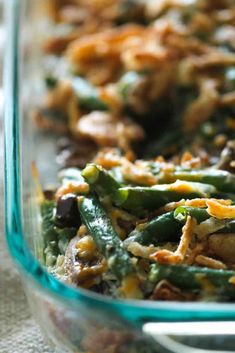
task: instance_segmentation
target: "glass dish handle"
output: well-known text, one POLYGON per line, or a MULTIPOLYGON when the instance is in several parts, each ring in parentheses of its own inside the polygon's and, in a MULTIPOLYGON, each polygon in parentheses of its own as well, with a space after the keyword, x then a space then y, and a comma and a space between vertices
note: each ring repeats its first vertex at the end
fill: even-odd
POLYGON ((154 323, 150 322, 145 323, 142 328, 144 333, 150 335, 155 340, 159 347, 159 353, 219 353, 234 353, 235 339, 235 322, 227 322, 215 321, 213 322, 173 322, 169 323, 165 322, 160 322, 154 323))

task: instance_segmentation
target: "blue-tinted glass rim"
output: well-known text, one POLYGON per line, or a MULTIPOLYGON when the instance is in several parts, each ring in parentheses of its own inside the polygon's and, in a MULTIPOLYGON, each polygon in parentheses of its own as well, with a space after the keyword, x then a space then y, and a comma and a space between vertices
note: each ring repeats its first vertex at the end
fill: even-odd
POLYGON ((19 70, 20 52, 19 48, 20 26, 20 17, 24 1, 16 0, 5 0, 5 18, 7 38, 6 45, 4 65, 4 95, 5 99, 4 108, 4 143, 5 151, 4 155, 5 167, 5 230, 9 251, 23 274, 27 278, 41 289, 61 300, 66 303, 70 301, 74 304, 80 304, 93 305, 105 310, 113 310, 133 322, 158 321, 199 320, 228 320, 235 319, 235 304, 195 303, 180 303, 135 301, 125 300, 127 301, 115 300, 81 289, 77 289, 70 287, 56 279, 47 272, 34 257, 29 250, 24 238, 22 227, 20 195, 21 194, 20 183, 20 161, 21 157, 19 142, 19 101, 20 97, 19 84, 19 70))

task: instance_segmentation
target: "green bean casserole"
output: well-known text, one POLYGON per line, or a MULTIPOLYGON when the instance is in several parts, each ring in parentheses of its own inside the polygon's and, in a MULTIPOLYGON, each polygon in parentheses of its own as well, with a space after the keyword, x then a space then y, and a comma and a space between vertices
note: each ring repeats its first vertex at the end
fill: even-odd
POLYGON ((44 56, 43 61, 44 68, 45 99, 33 114, 38 128, 56 133, 58 144, 59 183, 55 188, 43 190, 40 201, 45 265, 52 274, 66 283, 116 298, 185 301, 235 301, 235 4, 232 0, 55 0, 46 2, 52 27, 43 43, 44 56))

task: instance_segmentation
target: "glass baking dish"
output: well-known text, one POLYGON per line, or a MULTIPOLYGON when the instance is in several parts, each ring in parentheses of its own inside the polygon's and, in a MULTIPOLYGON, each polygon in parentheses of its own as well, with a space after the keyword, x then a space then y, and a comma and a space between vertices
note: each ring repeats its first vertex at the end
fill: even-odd
POLYGON ((10 252, 20 271, 32 311, 52 345, 61 353, 69 352, 94 353, 129 353, 185 352, 189 353, 220 351, 234 351, 235 341, 233 334, 235 330, 235 304, 194 303, 127 301, 114 300, 82 289, 70 287, 54 278, 40 263, 40 216, 35 186, 31 174, 31 163, 35 160, 43 184, 56 183, 56 158, 55 143, 57 136, 38 132, 31 119, 31 111, 40 101, 43 93, 40 79, 42 54, 40 50, 40 42, 45 32, 51 29, 40 7, 45 0, 5 0, 7 41, 6 46, 4 72, 5 98, 5 126, 4 130, 5 138, 5 224, 7 241, 10 252))

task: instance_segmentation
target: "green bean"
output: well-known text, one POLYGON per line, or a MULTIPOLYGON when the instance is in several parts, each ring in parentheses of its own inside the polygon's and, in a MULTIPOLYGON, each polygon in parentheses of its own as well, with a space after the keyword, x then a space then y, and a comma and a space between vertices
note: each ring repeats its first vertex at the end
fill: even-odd
POLYGON ((61 183, 68 181, 83 182, 84 182, 84 179, 81 174, 81 170, 77 168, 66 168, 61 170, 58 175, 58 178, 61 183))
POLYGON ((191 182, 184 182, 181 187, 177 187, 181 184, 177 182, 173 184, 158 185, 151 187, 123 187, 118 190, 115 195, 114 201, 116 205, 128 210, 137 212, 141 213, 145 210, 153 210, 166 204, 173 201, 178 201, 184 198, 192 199, 199 197, 208 197, 216 191, 214 187, 206 184, 191 182))
POLYGON ((123 174, 122 175, 122 170, 118 165, 117 167, 113 167, 109 172, 109 173, 120 185, 124 185, 125 184, 125 180, 123 174))
MULTIPOLYGON (((180 206, 175 209, 174 214, 174 218, 179 221, 184 222, 186 221, 188 215, 189 215, 196 219, 198 223, 204 222, 205 221, 211 217, 207 212, 207 210, 202 208, 197 208, 185 206, 180 206)), ((234 233, 235 235, 235 220, 221 220, 221 228, 217 231, 213 231, 213 233, 220 233, 224 234, 229 233, 234 233)))
MULTIPOLYGON (((161 122, 161 124, 159 127, 160 135, 159 133, 155 136, 154 141, 147 145, 146 152, 146 157, 155 157, 156 155, 171 156, 183 149, 190 143, 191 138, 190 134, 185 134, 182 130, 182 116, 184 115, 185 107, 195 100, 197 96, 197 90, 187 87, 179 86, 173 90, 172 103, 169 107, 169 99, 166 99, 163 109, 156 115, 161 122), (164 130, 164 123, 167 118, 167 123, 164 130)), ((157 105, 162 104, 158 100, 157 105)), ((155 126, 156 124, 156 117, 155 119, 155 126)), ((154 132, 151 129, 150 132, 154 132)))
POLYGON ((45 78, 45 82, 47 89, 49 89, 50 90, 55 88, 58 83, 58 82, 57 78, 56 78, 52 76, 46 76, 45 78))
POLYGON ((179 241, 182 227, 182 223, 177 220, 174 216, 174 212, 169 212, 164 214, 157 217, 149 222, 143 224, 139 224, 136 229, 131 232, 129 236, 124 242, 124 246, 128 246, 132 242, 137 242, 143 245, 148 245, 152 244, 154 245, 158 245, 164 242, 175 242, 179 241))
POLYGON ((107 216, 105 211, 98 200, 95 196, 81 198, 78 202, 79 208, 83 221, 87 227, 95 242, 97 247, 107 260, 108 266, 111 271, 120 279, 122 279, 134 272, 131 260, 128 253, 123 246, 123 245, 110 220, 107 216))
POLYGON ((178 220, 179 221, 184 222, 186 221, 188 216, 190 216, 196 219, 198 223, 200 223, 210 218, 210 216, 207 212, 206 209, 193 207, 185 206, 180 206, 176 208, 174 212, 174 218, 178 220))
POLYGON ((47 266, 51 266, 55 265, 57 257, 60 253, 64 255, 70 239, 75 236, 76 232, 76 228, 72 227, 70 228, 66 227, 61 229, 56 226, 55 217, 55 208, 56 206, 54 201, 50 201, 46 200, 41 205, 42 227, 42 233, 44 245, 44 260, 47 266))
POLYGON ((119 94, 123 99, 125 102, 128 101, 128 97, 131 92, 132 91, 134 86, 138 83, 143 75, 140 74, 134 71, 129 71, 131 72, 128 72, 122 76, 117 85, 117 90, 119 94))
POLYGON ((155 142, 151 142, 147 145, 145 153, 146 156, 151 158, 156 156, 157 155, 162 155, 166 156, 170 155, 177 150, 177 148, 185 143, 185 137, 179 129, 174 128, 168 132, 159 136, 155 139, 156 141, 155 142))
POLYGON ((44 118, 53 123, 58 123, 64 126, 67 124, 67 117, 63 112, 58 110, 59 109, 45 108, 41 108, 43 109, 39 109, 39 112, 44 118))
POLYGON ((160 183, 173 182, 177 180, 182 180, 194 182, 198 182, 213 185, 218 190, 224 192, 229 192, 231 193, 235 192, 235 175, 227 171, 216 169, 203 169, 205 170, 200 169, 196 170, 186 169, 181 167, 177 167, 171 172, 167 172, 167 174, 164 174, 164 171, 161 170, 161 166, 157 163, 150 163, 149 166, 153 174, 158 177, 160 183))
POLYGON ((82 108, 88 109, 91 110, 107 110, 108 108, 105 102, 102 101, 99 97, 97 88, 84 79, 80 77, 72 77, 71 82, 72 86, 78 98, 78 100, 82 108))
POLYGON ((96 191, 99 196, 105 196, 109 195, 110 196, 114 194, 121 186, 113 177, 110 173, 101 167, 94 164, 88 164, 82 172, 81 174, 82 176, 89 185, 92 185, 93 189, 96 191))
MULTIPOLYGON (((137 242, 143 245, 158 245, 164 242, 175 242, 179 241, 182 227, 182 222, 185 222, 189 215, 196 219, 199 224, 211 217, 210 216, 205 209, 185 206, 177 207, 175 211, 169 212, 159 216, 149 222, 138 225, 135 230, 132 231, 129 236, 123 243, 127 246, 131 242, 137 242)), ((235 228, 235 222, 234 225, 235 228)))
POLYGON ((50 201, 46 200, 41 205, 42 226, 42 231, 43 239, 47 241, 54 240, 56 239, 56 235, 54 219, 55 209, 56 206, 54 201, 50 201))
POLYGON ((235 175, 232 174, 226 171, 214 169, 208 169, 204 170, 191 170, 187 171, 181 170, 176 170, 173 174, 173 176, 175 180, 177 179, 189 181, 199 182, 212 185, 216 187, 218 191, 227 192, 231 192, 231 193, 235 192, 235 175))
MULTIPOLYGON (((83 108, 91 110, 108 110, 108 107, 105 102, 104 102, 99 98, 98 89, 89 82, 83 78, 78 76, 72 77, 70 77, 70 81, 76 95, 78 99, 80 106, 83 108)), ((48 90, 52 90, 56 88, 57 84, 59 83, 58 79, 51 75, 49 75, 45 77, 45 83, 48 89, 48 90)))
POLYGON ((200 267, 181 265, 170 265, 152 264, 149 276, 149 281, 155 284, 159 283, 162 280, 167 280, 174 285, 180 288, 188 290, 196 291, 203 290, 203 282, 204 284, 206 279, 214 288, 214 293, 216 296, 223 297, 235 298, 235 285, 228 283, 231 277, 235 276, 235 271, 229 270, 218 270, 200 267))
POLYGON ((234 237, 235 235, 235 220, 230 220, 232 221, 228 221, 226 222, 224 227, 217 232, 219 233, 234 233, 234 237))
POLYGON ((226 68, 225 72, 225 76, 226 88, 230 91, 234 91, 235 87, 235 68, 233 67, 230 67, 226 68))
POLYGON ((118 13, 116 21, 116 23, 120 25, 121 24, 128 22, 132 22, 145 23, 144 7, 144 3, 142 1, 130 0, 123 0, 125 1, 120 1, 118 4, 118 13))

